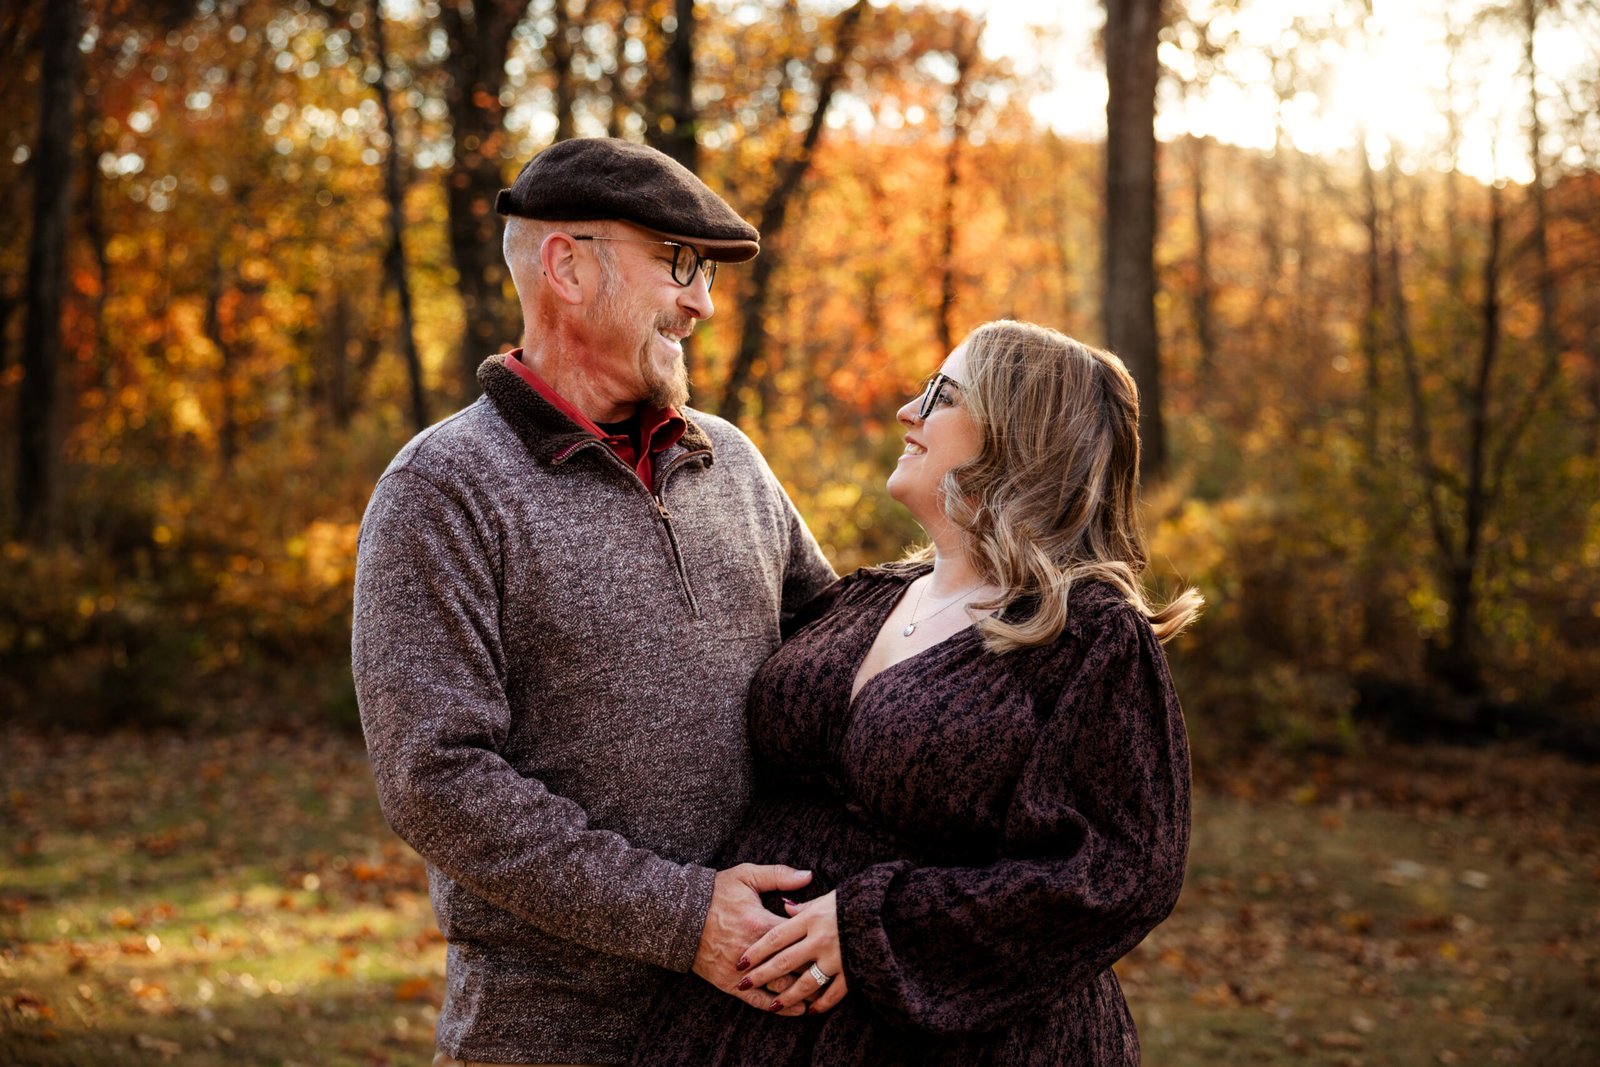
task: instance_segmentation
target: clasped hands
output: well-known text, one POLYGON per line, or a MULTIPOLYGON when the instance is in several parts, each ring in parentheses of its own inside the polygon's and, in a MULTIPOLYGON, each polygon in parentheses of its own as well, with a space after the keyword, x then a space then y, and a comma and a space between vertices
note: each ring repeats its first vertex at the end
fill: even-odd
POLYGON ((718 988, 760 1009, 791 1016, 828 1011, 849 992, 842 967, 837 924, 835 892, 801 904, 784 903, 790 917, 784 920, 766 909, 759 898, 763 891, 794 891, 810 883, 811 873, 776 865, 743 864, 716 874, 711 903, 692 970, 718 988), (831 979, 819 988, 808 968, 813 963, 831 979))

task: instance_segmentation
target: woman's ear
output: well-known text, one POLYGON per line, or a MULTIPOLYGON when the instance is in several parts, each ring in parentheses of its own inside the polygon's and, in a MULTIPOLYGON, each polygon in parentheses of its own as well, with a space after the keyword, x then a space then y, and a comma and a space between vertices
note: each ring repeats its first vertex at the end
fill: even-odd
POLYGON ((541 268, 547 284, 557 298, 571 305, 582 304, 584 297, 584 284, 579 272, 579 258, 577 254, 577 242, 568 234, 557 231, 547 235, 541 243, 539 256, 541 268))

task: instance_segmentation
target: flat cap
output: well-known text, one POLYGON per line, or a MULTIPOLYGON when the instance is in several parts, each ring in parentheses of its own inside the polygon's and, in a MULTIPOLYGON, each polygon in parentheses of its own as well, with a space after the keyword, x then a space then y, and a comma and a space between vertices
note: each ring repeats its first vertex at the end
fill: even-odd
POLYGON ((616 138, 575 138, 554 143, 525 164, 512 186, 498 192, 496 212, 548 221, 624 220, 647 228, 667 238, 697 245, 709 259, 730 262, 748 261, 759 253, 759 233, 688 169, 658 150, 616 138))

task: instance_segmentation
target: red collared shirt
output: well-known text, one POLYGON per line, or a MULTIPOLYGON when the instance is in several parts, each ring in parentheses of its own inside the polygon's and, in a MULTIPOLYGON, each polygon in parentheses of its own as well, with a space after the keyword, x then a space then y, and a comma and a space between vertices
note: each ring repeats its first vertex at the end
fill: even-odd
POLYGON ((608 433, 569 402, 522 361, 520 348, 505 354, 505 365, 545 399, 583 430, 600 440, 631 468, 645 485, 653 491, 653 458, 676 443, 687 428, 686 420, 674 409, 640 406, 638 423, 639 441, 647 443, 647 447, 639 448, 630 436, 608 433))

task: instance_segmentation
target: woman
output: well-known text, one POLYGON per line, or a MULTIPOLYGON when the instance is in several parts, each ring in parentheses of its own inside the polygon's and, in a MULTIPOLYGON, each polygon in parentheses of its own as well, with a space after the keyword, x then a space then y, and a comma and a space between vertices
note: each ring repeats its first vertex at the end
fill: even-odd
POLYGON ((780 902, 790 917, 748 949, 745 988, 779 988, 768 1013, 755 1011, 695 977, 671 984, 654 1006, 635 1062, 689 1064, 1131 1064, 1139 1061, 1137 1036, 1111 967, 1172 910, 1183 876, 1189 821, 1188 757, 1182 717, 1159 643, 1184 628, 1201 604, 1192 589, 1162 610, 1151 609, 1138 586, 1146 556, 1137 516, 1137 390, 1119 360, 1037 325, 1001 321, 980 327, 948 357, 919 399, 899 410, 907 442, 887 487, 926 530, 932 545, 904 563, 859 571, 836 584, 756 676, 747 706, 760 794, 720 860, 779 862, 815 872, 804 903, 780 902), (807 1018, 780 1017, 810 1000, 807 1018))

